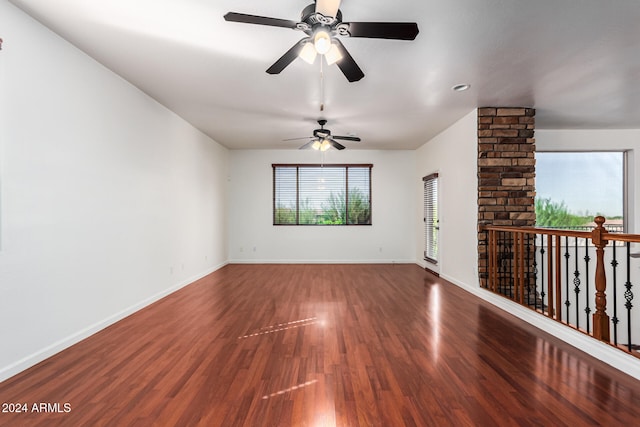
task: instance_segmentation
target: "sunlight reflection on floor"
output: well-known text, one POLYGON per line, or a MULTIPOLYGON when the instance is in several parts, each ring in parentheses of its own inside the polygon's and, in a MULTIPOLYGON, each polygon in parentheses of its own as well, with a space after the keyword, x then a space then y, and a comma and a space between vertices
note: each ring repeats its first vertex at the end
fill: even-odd
POLYGON ((318 323, 317 317, 310 318, 288 322, 270 326, 260 328, 261 332, 250 334, 243 336, 239 336, 238 339, 244 339, 273 333, 286 330, 293 329, 318 323))
POLYGON ((441 306, 440 295, 440 290, 437 284, 431 287, 429 298, 429 315, 432 320, 432 335, 431 339, 433 351, 433 361, 437 364, 440 348, 440 331, 441 327, 440 320, 440 310, 441 306))
POLYGON ((288 388, 286 389, 280 390, 271 394, 262 396, 263 401, 264 400, 280 395, 282 395, 288 392, 295 391, 314 384, 318 382, 318 380, 312 380, 288 388))

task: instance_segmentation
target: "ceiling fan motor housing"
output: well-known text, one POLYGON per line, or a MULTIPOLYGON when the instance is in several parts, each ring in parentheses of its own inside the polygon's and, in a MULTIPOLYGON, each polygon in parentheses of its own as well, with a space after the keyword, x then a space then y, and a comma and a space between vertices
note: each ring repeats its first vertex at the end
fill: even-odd
POLYGON ((311 30, 316 25, 332 26, 336 23, 342 22, 342 13, 339 9, 335 17, 326 17, 320 13, 316 12, 316 7, 315 3, 304 8, 301 14, 301 22, 308 24, 311 30))
POLYGON ((324 125, 327 123, 327 119, 320 119, 316 122, 322 127, 319 129, 315 129, 313 132, 314 137, 319 138, 323 138, 321 139, 327 138, 331 136, 331 131, 327 129, 324 129, 324 125))

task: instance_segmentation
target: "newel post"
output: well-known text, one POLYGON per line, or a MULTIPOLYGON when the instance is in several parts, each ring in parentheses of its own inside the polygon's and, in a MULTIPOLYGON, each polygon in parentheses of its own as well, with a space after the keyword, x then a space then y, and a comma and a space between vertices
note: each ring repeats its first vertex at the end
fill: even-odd
POLYGON ((597 257, 596 262, 595 282, 596 290, 595 304, 596 310, 593 316, 593 334, 594 338, 610 343, 610 326, 609 317, 606 313, 606 279, 604 263, 604 247, 609 243, 605 236, 608 232, 603 226, 605 218, 601 216, 597 216, 594 220, 597 226, 592 231, 592 241, 596 248, 596 253, 597 257))

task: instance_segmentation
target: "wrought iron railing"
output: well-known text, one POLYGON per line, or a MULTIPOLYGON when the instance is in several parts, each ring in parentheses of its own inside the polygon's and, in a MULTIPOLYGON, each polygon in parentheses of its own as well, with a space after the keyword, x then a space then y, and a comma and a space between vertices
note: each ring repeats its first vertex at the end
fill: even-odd
POLYGON ((486 226, 487 240, 488 274, 482 281, 483 286, 541 314, 637 356, 640 348, 640 312, 634 309, 634 285, 640 280, 640 259, 637 259, 640 245, 640 235, 609 232, 604 226, 605 218, 595 217, 596 226, 590 231, 565 230, 530 227, 514 227, 486 226))

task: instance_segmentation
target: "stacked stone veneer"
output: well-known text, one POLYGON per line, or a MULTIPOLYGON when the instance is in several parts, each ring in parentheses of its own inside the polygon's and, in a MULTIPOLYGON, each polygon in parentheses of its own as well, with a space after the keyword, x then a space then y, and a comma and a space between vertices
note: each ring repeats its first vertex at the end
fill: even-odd
POLYGON ((535 110, 530 108, 478 108, 478 261, 481 286, 486 286, 486 279, 488 271, 487 246, 487 234, 482 228, 486 225, 515 226, 535 226, 535 141, 534 137, 535 123, 535 110))

